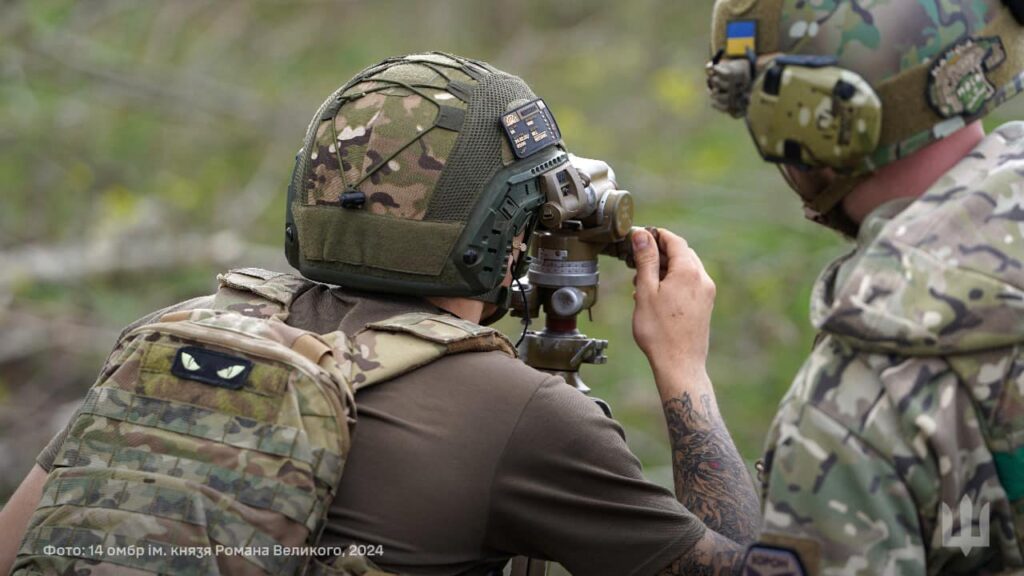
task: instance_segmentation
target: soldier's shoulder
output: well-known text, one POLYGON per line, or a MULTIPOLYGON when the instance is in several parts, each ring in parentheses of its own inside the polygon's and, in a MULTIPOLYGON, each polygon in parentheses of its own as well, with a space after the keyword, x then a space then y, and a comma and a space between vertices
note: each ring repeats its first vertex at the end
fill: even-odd
POLYGON ((498 350, 460 353, 448 355, 411 374, 412 378, 424 377, 436 382, 440 381, 448 392, 472 398, 472 402, 505 406, 508 410, 520 410, 529 405, 531 410, 542 413, 559 414, 565 419, 572 420, 573 415, 589 416, 591 409, 601 412, 594 401, 570 385, 562 378, 529 366, 522 361, 498 350))
MULTIPOLYGON (((871 459, 890 461, 908 448, 914 434, 913 422, 906 422, 900 410, 918 373, 908 368, 903 379, 896 368, 911 360, 903 357, 866 351, 840 338, 825 337, 814 349, 795 379, 792 387, 783 400, 773 428, 775 435, 794 433, 823 445, 845 442, 854 437, 867 448, 871 459)), ((922 387, 913 388, 915 393, 922 393, 922 387)))
POLYGON ((989 158, 995 166, 1011 165, 1019 168, 1024 165, 1024 121, 1013 121, 1002 125, 993 131, 989 138, 997 138, 1003 150, 999 150, 989 158))
POLYGON ((784 413, 793 413, 792 418, 798 417, 796 413, 809 406, 830 416, 840 423, 859 429, 865 413, 871 410, 883 389, 873 367, 877 357, 853 345, 844 339, 826 335, 817 343, 798 373, 782 402, 784 413))
POLYGON ((966 232, 999 232, 998 244, 1002 247, 1011 246, 1014 242, 1005 242, 1005 228, 1019 224, 1024 218, 1024 184, 1024 121, 1006 123, 988 135, 969 153, 944 175, 896 220, 895 230, 905 230, 897 236, 907 236, 917 228, 927 228, 929 232, 964 236, 966 232))
POLYGON ((1024 318, 1024 123, 1015 122, 1003 126, 988 136, 917 199, 885 224, 861 251, 862 255, 848 271, 847 278, 829 299, 828 284, 820 282, 814 307, 815 324, 824 330, 877 351, 919 356, 958 354, 1019 343, 1024 318))
POLYGON ((512 387, 527 390, 535 390, 546 380, 556 379, 556 377, 536 369, 500 350, 466 352, 447 355, 438 361, 438 365, 464 378, 469 378, 482 383, 489 387, 512 387))

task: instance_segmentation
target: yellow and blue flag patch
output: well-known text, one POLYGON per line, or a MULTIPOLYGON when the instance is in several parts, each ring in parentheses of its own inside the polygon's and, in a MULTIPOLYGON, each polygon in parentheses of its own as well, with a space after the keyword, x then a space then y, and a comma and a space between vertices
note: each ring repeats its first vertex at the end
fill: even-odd
POLYGON ((746 20, 742 21, 732 21, 727 23, 725 56, 730 57, 742 57, 746 55, 748 49, 752 51, 756 52, 757 21, 753 20, 746 20))

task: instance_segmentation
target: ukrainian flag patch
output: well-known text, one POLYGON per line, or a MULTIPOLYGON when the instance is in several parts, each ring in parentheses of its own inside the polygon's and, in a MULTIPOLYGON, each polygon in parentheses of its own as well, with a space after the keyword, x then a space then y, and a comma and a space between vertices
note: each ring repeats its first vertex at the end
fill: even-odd
POLYGON ((756 52, 757 21, 753 20, 727 22, 725 55, 729 57, 742 57, 746 55, 748 49, 752 51, 756 52))

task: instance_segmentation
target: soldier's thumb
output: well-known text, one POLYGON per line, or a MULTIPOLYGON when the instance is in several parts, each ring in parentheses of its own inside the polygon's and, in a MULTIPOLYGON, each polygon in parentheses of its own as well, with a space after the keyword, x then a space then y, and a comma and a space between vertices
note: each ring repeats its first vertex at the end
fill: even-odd
POLYGON ((631 239, 637 274, 636 279, 636 287, 638 295, 647 292, 656 291, 659 283, 660 277, 659 253, 657 244, 652 234, 645 229, 635 229, 631 239))

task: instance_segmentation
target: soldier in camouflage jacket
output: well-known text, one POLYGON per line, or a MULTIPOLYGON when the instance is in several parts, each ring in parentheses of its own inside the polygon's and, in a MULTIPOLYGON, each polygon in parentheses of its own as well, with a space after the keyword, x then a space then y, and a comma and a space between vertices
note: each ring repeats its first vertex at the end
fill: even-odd
POLYGON ((761 534, 742 562, 746 574, 909 575, 998 573, 1024 571, 1024 219, 1024 122, 1009 123, 985 137, 979 118, 1021 90, 1024 65, 1024 7, 1019 2, 892 0, 871 3, 720 0, 715 7, 709 82, 713 106, 745 120, 764 159, 779 164, 812 219, 856 238, 856 250, 827 267, 814 286, 811 319, 820 332, 816 345, 781 404, 767 440, 763 464, 761 534))

